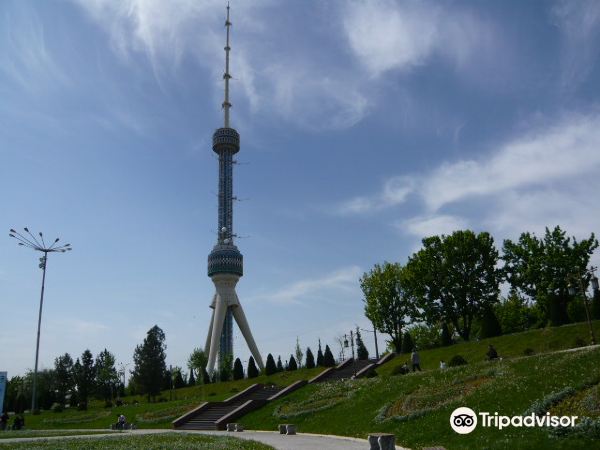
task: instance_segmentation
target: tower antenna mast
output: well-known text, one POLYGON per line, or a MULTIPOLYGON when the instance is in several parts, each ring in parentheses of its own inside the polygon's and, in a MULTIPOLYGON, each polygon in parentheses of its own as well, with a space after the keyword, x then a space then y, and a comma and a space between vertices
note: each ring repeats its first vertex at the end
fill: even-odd
POLYGON ((229 81, 231 77, 229 70, 229 56, 231 48, 230 45, 230 28, 232 24, 230 20, 230 7, 228 2, 227 9, 227 16, 225 24, 226 28, 226 45, 224 48, 226 57, 225 64, 225 72, 223 76, 225 84, 225 89, 224 93, 225 97, 222 106, 224 110, 224 128, 230 128, 230 109, 232 105, 229 100, 229 81))

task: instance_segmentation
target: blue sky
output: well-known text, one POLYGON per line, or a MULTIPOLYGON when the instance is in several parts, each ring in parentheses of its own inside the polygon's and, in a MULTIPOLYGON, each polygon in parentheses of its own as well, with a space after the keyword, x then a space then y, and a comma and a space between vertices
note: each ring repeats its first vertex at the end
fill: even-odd
MULTIPOLYGON (((318 337, 339 351, 335 338, 356 325, 366 328, 358 279, 363 272, 384 260, 405 262, 424 236, 465 228, 491 231, 497 242, 558 224, 580 239, 597 230, 600 157, 600 4, 596 2, 271 1, 232 2, 232 125, 241 133, 242 145, 234 172, 234 190, 241 201, 234 205, 234 224, 246 271, 237 288, 261 352, 288 357, 297 341, 315 350, 318 337)), ((155 323, 167 333, 167 364, 184 365, 193 347, 204 345, 214 287, 206 274, 206 258, 216 239, 217 163, 210 146, 212 132, 222 124, 222 86, 225 2, 208 0, 114 0, 49 1, 7 0, 0 3, 0 163, 1 223, 8 234, 0 243, 0 369, 16 375, 33 366, 40 281, 37 254, 17 246, 7 230, 26 226, 71 243, 75 251, 49 257, 40 359, 42 367, 51 367, 56 355, 109 348, 130 370, 133 350, 155 323)), ((249 354, 237 329, 233 351, 245 360, 249 354)), ((372 352, 372 337, 364 338, 372 352)))

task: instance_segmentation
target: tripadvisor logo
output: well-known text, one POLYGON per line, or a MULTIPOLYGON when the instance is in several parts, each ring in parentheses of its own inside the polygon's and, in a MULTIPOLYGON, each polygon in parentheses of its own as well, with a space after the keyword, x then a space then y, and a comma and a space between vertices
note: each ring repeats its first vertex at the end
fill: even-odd
POLYGON ((500 430, 509 426, 516 427, 541 427, 545 426, 558 427, 573 427, 578 416, 551 416, 549 412, 542 416, 538 416, 533 413, 526 416, 502 416, 497 413, 491 414, 487 412, 482 412, 477 415, 473 410, 467 407, 459 407, 453 411, 450 417, 450 424, 453 430, 460 434, 469 434, 475 429, 478 423, 478 415, 480 416, 480 423, 482 427, 494 427, 500 430))

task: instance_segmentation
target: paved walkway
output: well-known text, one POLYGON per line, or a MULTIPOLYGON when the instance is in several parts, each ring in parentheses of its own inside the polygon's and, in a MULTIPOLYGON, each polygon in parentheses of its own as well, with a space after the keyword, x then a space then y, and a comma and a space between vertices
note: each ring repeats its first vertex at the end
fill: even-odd
MULTIPOLYGON (((248 440, 254 440, 271 446, 278 450, 369 450, 369 445, 367 439, 359 439, 347 437, 302 433, 290 436, 284 435, 277 432, 261 431, 228 432, 224 431, 179 431, 164 429, 143 429, 141 430, 128 431, 118 434, 122 436, 132 434, 178 433, 194 433, 223 436, 228 436, 248 440)), ((42 440, 73 439, 83 439, 96 438, 104 436, 114 436, 115 432, 105 434, 85 435, 20 438, 0 439, 0 444, 4 444, 42 440)), ((407 450, 397 446, 396 450, 407 450)))

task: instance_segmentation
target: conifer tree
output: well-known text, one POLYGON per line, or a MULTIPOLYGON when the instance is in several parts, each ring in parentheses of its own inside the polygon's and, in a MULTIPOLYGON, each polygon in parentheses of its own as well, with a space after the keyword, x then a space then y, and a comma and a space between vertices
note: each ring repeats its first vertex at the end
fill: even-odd
POLYGON ((267 357, 265 368, 265 374, 268 376, 273 374, 277 372, 277 367, 274 360, 273 356, 269 353, 267 357))
POLYGON ((147 332, 147 337, 144 339, 143 344, 137 346, 134 353, 134 369, 132 374, 136 385, 140 389, 140 393, 147 395, 149 400, 154 399, 159 394, 166 371, 166 366, 165 362, 166 356, 165 333, 156 325, 147 332))
POLYGON ((281 359, 280 355, 278 356, 277 367, 277 371, 279 372, 283 372, 284 370, 284 368, 281 359))
POLYGON ((248 373, 248 378, 254 378, 258 376, 259 372, 256 366, 254 358, 251 355, 248 362, 247 375, 248 373))
POLYGON ((86 349, 81 356, 81 361, 77 359, 73 369, 75 381, 78 389, 79 405, 79 409, 83 410, 87 410, 88 399, 90 394, 93 392, 96 374, 95 371, 94 361, 92 353, 86 349))
POLYGON ((306 360, 305 367, 308 369, 314 368, 315 367, 315 363, 314 356, 309 346, 306 351, 306 360))
POLYGON ((331 351, 328 345, 326 345, 325 352, 323 356, 323 366, 327 367, 331 367, 335 366, 335 360, 331 351))
POLYGON ((294 371, 298 369, 298 367, 295 359, 293 355, 291 355, 288 365, 288 370, 290 371, 294 371))
POLYGON ((190 368, 190 372, 188 382, 188 386, 194 386, 196 382, 196 380, 194 376, 194 370, 190 368))
POLYGON ((362 339, 359 328, 357 326, 356 331, 356 337, 357 355, 357 359, 360 360, 368 360, 369 354, 367 349, 362 339))
POLYGON ((322 367, 324 366, 324 357, 321 346, 321 342, 319 338, 318 345, 318 350, 316 364, 317 366, 322 367))
POLYGON ((242 363, 240 359, 236 358, 233 369, 233 379, 235 380, 239 380, 244 378, 244 373, 242 363))

